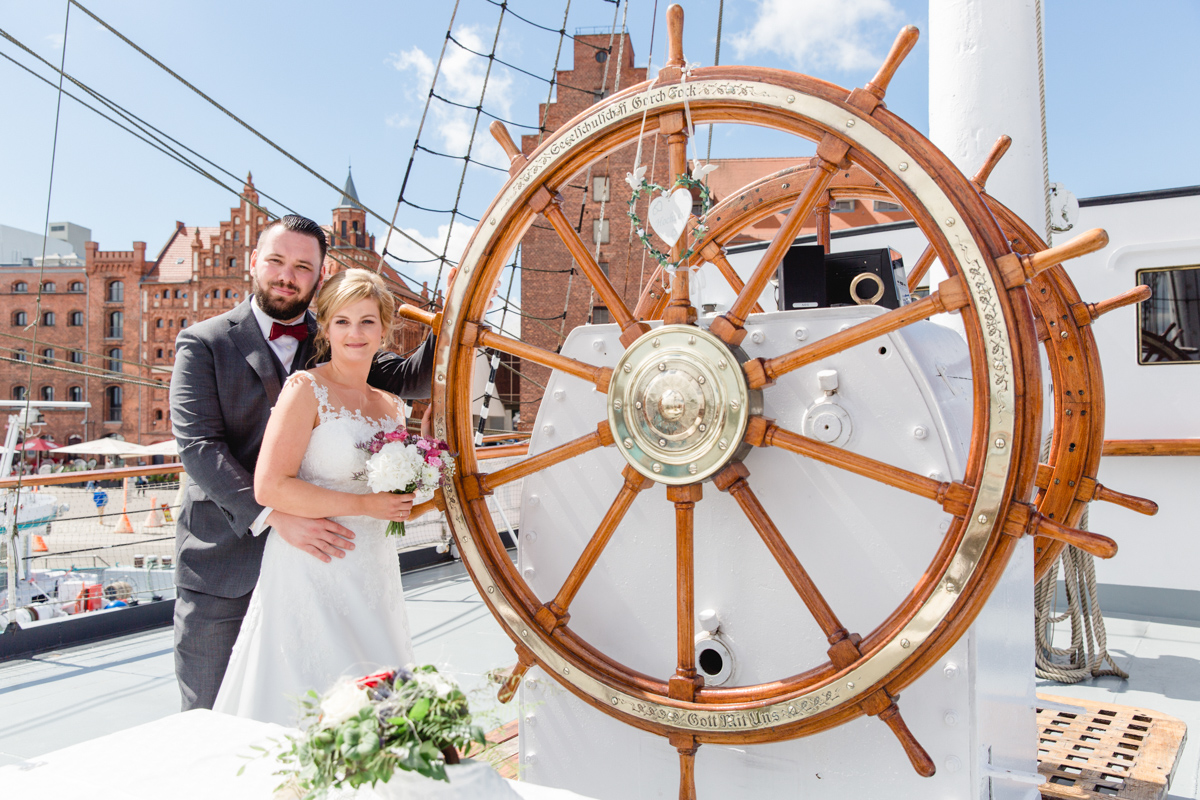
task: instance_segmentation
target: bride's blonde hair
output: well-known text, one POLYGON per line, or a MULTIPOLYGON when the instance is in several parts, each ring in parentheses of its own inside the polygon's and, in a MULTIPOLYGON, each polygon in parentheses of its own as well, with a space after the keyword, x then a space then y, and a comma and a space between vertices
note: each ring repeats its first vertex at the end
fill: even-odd
POLYGON ((327 359, 329 352, 328 326, 333 316, 344 307, 364 299, 371 299, 376 302, 384 335, 383 346, 387 346, 392 331, 395 309, 395 299, 380 276, 372 271, 360 268, 350 268, 336 274, 326 280, 315 301, 318 332, 315 343, 318 361, 327 359))

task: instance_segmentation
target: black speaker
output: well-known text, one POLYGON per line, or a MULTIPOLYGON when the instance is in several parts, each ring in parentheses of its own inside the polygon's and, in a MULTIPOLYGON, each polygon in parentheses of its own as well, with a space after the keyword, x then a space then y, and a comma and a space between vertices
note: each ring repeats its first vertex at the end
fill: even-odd
POLYGON ((786 310, 866 304, 873 304, 892 309, 898 308, 910 301, 902 258, 892 259, 892 251, 887 248, 825 254, 821 245, 794 245, 785 256, 779 272, 779 309, 786 310))
POLYGON ((827 307, 826 271, 824 265, 825 254, 822 245, 793 245, 784 257, 779 273, 779 310, 788 310, 810 308, 827 307))

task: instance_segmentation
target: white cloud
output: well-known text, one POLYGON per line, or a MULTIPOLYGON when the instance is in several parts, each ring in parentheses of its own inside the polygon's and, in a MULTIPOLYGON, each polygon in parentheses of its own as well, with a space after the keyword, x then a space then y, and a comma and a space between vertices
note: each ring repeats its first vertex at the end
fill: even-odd
POLYGON ((757 18, 751 28, 732 37, 733 46, 741 59, 767 50, 787 60, 797 69, 810 70, 825 68, 849 70, 877 67, 904 17, 891 0, 843 0, 837 3, 826 0, 760 0, 757 18))
POLYGON ((64 36, 62 33, 55 33, 44 36, 45 40, 49 42, 51 46, 54 50, 61 50, 63 46, 64 36))
MULTIPOLYGON (((458 220, 451 231, 449 223, 439 225, 436 234, 429 236, 414 228, 398 228, 393 230, 387 249, 389 254, 398 258, 421 263, 396 263, 397 268, 402 272, 409 283, 417 282, 412 288, 419 291, 421 281, 428 281, 431 287, 438 276, 439 261, 428 261, 433 257, 428 251, 441 255, 446 248, 446 258, 453 262, 458 262, 475 229, 472 225, 458 220), (449 237, 449 247, 445 245, 449 237)), ((376 239, 377 247, 382 251, 386 235, 378 235, 376 239)), ((448 268, 442 268, 441 278, 443 289, 447 276, 448 268)))
MULTIPOLYGON (((431 130, 436 134, 436 143, 427 146, 458 157, 467 152, 476 115, 473 107, 479 104, 486 77, 487 83, 483 106, 488 112, 511 120, 513 78, 509 70, 495 63, 489 76, 487 60, 449 42, 443 57, 435 91, 439 96, 472 108, 460 108, 435 99, 431 103, 423 139, 427 142, 431 130)), ((413 77, 406 92, 408 100, 423 107, 433 80, 436 61, 417 46, 392 56, 387 60, 395 69, 413 77)), ((476 160, 498 166, 506 166, 508 161, 487 130, 491 118, 481 116, 471 156, 476 160)), ((490 48, 474 27, 468 26, 455 30, 454 37, 466 47, 477 52, 486 52, 490 48)), ((393 114, 386 123, 393 127, 415 124, 420 118, 410 112, 404 116, 393 114)))

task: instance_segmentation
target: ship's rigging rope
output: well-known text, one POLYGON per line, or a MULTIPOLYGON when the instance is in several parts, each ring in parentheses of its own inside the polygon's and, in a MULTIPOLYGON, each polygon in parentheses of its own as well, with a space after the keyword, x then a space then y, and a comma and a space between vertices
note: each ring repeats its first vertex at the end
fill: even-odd
MULTIPOLYGON (((1058 560, 1035 586, 1035 674, 1039 678, 1070 684, 1102 676, 1114 676, 1127 680, 1128 674, 1119 668, 1107 650, 1105 621, 1099 605, 1093 555, 1068 545, 1058 560), (1071 645, 1067 648, 1053 647, 1053 626, 1068 619, 1071 627, 1071 645), (1068 608, 1061 614, 1056 614, 1058 574, 1061 563, 1068 608)), ((1043 443, 1042 462, 1047 461, 1053 436, 1052 430, 1043 443)), ((1088 514, 1086 508, 1077 527, 1088 530, 1088 514)))
POLYGON ((1035 0, 1034 6, 1036 33, 1039 103, 1044 210, 1045 220, 1045 239, 1048 245, 1052 245, 1053 232, 1051 198, 1048 164, 1048 146, 1044 54, 1043 15, 1042 0, 1035 0))

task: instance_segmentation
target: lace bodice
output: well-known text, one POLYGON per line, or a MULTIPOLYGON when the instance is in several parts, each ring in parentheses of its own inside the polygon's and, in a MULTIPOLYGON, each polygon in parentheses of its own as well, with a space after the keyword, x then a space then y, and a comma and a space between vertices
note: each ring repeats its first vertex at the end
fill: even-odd
POLYGON ((329 387, 307 371, 298 371, 289 378, 288 383, 303 381, 310 386, 318 402, 318 425, 312 430, 309 444, 297 475, 300 479, 318 486, 347 493, 364 494, 369 491, 365 480, 354 480, 354 475, 364 472, 367 453, 355 446, 369 439, 381 430, 391 430, 405 424, 399 414, 378 419, 364 416, 360 409, 352 411, 339 404, 335 407, 330 401, 329 387))

